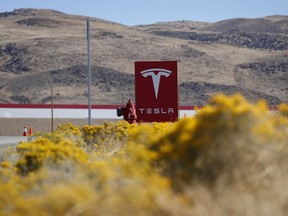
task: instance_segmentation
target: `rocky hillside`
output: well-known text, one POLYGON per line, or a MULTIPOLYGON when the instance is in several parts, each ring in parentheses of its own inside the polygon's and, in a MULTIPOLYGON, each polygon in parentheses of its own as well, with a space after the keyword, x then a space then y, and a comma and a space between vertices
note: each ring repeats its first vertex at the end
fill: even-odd
MULTIPOLYGON (((257 19, 240 19, 226 20, 215 23, 210 23, 187 21, 171 22, 131 27, 95 18, 90 18, 91 38, 92 84, 92 104, 120 104, 122 100, 134 99, 134 61, 167 60, 177 60, 179 77, 179 105, 205 105, 211 96, 220 92, 228 94, 241 93, 250 101, 255 102, 260 99, 266 99, 271 106, 288 101, 288 16, 271 16, 257 19)), ((87 50, 86 17, 65 14, 57 11, 47 10, 21 9, 0 14, 0 103, 50 103, 51 97, 51 85, 53 89, 55 103, 69 103, 78 104, 87 103, 87 50)))

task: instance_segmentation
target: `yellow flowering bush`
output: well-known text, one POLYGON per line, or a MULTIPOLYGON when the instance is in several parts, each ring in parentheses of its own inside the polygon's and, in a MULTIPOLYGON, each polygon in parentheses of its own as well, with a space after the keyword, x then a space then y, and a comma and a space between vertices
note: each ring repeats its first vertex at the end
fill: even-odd
POLYGON ((0 180, 0 190, 9 188, 11 195, 5 197, 6 201, 0 209, 0 215, 24 215, 63 215, 80 211, 77 206, 83 204, 84 211, 94 215, 95 211, 100 214, 106 212, 125 213, 129 207, 131 213, 136 214, 141 210, 143 214, 158 211, 156 200, 158 194, 168 193, 170 186, 169 180, 159 174, 150 164, 146 157, 147 149, 140 145, 132 144, 126 145, 129 130, 138 126, 121 121, 116 123, 106 123, 102 126, 84 126, 79 128, 80 136, 70 132, 78 130, 69 124, 61 125, 52 133, 37 137, 27 142, 22 142, 16 146, 18 159, 14 165, 6 161, 1 162, 2 166, 0 173, 5 173, 6 177, 0 180), (83 142, 90 144, 96 142, 100 147, 89 149, 83 142), (101 203, 101 208, 94 208, 95 204, 101 203), (12 184, 17 186, 12 188, 12 184), (124 195, 125 200, 121 199, 124 195))
POLYGON ((102 125, 84 126, 77 127, 69 123, 60 124, 54 132, 31 138, 6 151, 1 151, 0 160, 0 215, 14 216, 27 215, 69 215, 152 215, 156 216, 165 215, 169 216, 178 215, 230 215, 286 215, 288 202, 286 190, 288 179, 287 169, 288 165, 288 125, 286 105, 279 105, 279 112, 270 115, 265 102, 260 101, 256 104, 250 104, 240 95, 217 95, 209 100, 209 106, 197 111, 197 116, 184 118, 174 123, 152 123, 130 124, 124 121, 107 122, 102 125), (246 204, 251 201, 253 206, 246 204))
POLYGON ((103 126, 97 126, 99 125, 92 126, 88 125, 84 125, 83 127, 82 125, 82 131, 84 139, 86 143, 92 143, 97 136, 100 132, 102 129, 103 131, 103 126))
POLYGON ((115 123, 110 122, 106 122, 102 125, 101 126, 97 125, 93 125, 93 126, 86 125, 82 126, 81 130, 82 132, 82 136, 87 145, 91 148, 88 149, 91 151, 95 150, 98 151, 101 149, 102 152, 112 152, 121 147, 124 142, 125 145, 127 138, 127 131, 130 129, 135 127, 135 125, 132 125, 125 121, 119 121, 115 123))
POLYGON ((56 130, 51 133, 54 135, 60 134, 63 135, 81 135, 81 131, 80 131, 79 127, 73 125, 72 123, 68 122, 67 123, 63 123, 57 126, 56 130))
POLYGON ((136 127, 129 128, 128 133, 128 142, 136 143, 138 144, 142 144, 146 146, 157 140, 162 136, 168 131, 169 131, 174 127, 174 123, 166 122, 162 123, 142 123, 136 127))
POLYGON ((17 151, 19 152, 19 159, 16 165, 20 173, 25 174, 30 173, 28 172, 34 171, 42 167, 43 163, 48 162, 55 163, 57 164, 63 161, 67 160, 71 160, 79 162, 83 162, 87 161, 88 157, 85 151, 76 145, 71 139, 65 138, 60 139, 55 142, 52 141, 47 138, 43 137, 38 137, 34 140, 29 142, 24 142, 20 143, 17 147, 17 151))
POLYGON ((282 115, 288 117, 288 104, 281 103, 279 107, 279 110, 282 115))
MULTIPOLYGON (((277 150, 277 146, 282 146, 287 143, 287 132, 283 126, 287 125, 280 116, 273 116, 269 114, 265 102, 261 101, 257 105, 249 104, 244 97, 238 94, 232 96, 218 95, 212 98, 208 106, 200 111, 196 117, 192 118, 185 118, 176 123, 174 128, 158 140, 153 143, 150 148, 158 154, 158 161, 165 163, 164 170, 165 175, 174 180, 176 185, 182 181, 198 180, 211 184, 220 181, 234 183, 238 177, 240 167, 247 166, 246 173, 252 174, 248 170, 250 164, 252 168, 263 166, 260 156, 268 155, 275 159, 275 153, 269 154, 269 148, 272 152, 277 150)), ((249 181, 249 176, 242 181, 249 181)), ((247 175, 243 172, 243 176, 247 175)))

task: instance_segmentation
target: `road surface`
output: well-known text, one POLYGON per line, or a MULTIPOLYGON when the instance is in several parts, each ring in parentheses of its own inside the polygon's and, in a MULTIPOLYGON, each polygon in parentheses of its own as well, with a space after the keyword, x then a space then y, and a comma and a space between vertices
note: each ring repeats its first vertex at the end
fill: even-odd
POLYGON ((9 145, 15 145, 19 143, 21 141, 28 141, 28 138, 30 137, 26 136, 0 136, 0 146, 9 145))

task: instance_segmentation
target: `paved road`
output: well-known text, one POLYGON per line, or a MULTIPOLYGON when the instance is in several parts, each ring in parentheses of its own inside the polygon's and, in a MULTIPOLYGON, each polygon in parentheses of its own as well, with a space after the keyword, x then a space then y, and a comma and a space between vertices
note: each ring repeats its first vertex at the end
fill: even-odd
POLYGON ((7 145, 5 144, 13 145, 17 144, 21 141, 27 141, 28 139, 27 135, 26 137, 24 136, 0 136, 0 145, 7 145))

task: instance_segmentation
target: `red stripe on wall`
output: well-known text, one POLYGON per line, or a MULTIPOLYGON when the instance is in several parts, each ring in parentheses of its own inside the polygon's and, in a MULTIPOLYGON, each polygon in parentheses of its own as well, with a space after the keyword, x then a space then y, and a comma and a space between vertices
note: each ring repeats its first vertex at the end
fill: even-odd
MULTIPOLYGON (((53 105, 49 104, 0 104, 0 108, 23 108, 30 109, 28 108, 34 109, 38 109, 36 108, 43 109, 51 109, 53 105)), ((53 108, 58 109, 88 109, 88 105, 82 104, 55 104, 54 103, 53 108)), ((91 108, 94 109, 115 109, 122 106, 123 105, 92 105, 91 108)), ((194 110, 201 109, 205 108, 205 106, 180 106, 179 109, 182 110, 194 110)), ((277 111, 278 109, 278 107, 269 107, 269 110, 272 111, 277 111)))
MULTIPOLYGON (((0 104, 0 108, 27 108, 38 109, 36 108, 43 109, 51 109, 53 105, 49 104, 0 104)), ((78 104, 55 104, 54 103, 53 108, 60 109, 88 109, 88 105, 78 104)), ((92 105, 91 108, 94 109, 115 109, 121 105, 92 105)))
MULTIPOLYGON (((0 108, 23 108, 30 109, 28 108, 34 109, 38 109, 36 108, 43 109, 51 109, 53 105, 49 104, 0 104, 0 108)), ((54 103, 53 108, 58 109, 88 109, 88 105, 80 104, 55 104, 54 103)), ((121 105, 92 105, 91 108, 94 109, 115 109, 119 107, 121 107, 121 105)), ((180 109, 183 110, 190 110, 199 109, 203 108, 203 106, 180 106, 180 109)))

